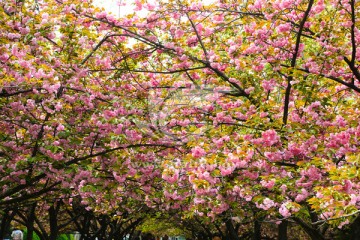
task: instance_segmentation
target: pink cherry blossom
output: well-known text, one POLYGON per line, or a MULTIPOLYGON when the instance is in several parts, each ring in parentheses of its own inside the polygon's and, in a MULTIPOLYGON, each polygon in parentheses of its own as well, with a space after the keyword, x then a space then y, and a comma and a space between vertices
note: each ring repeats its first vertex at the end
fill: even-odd
POLYGON ((191 149, 192 155, 195 158, 199 158, 203 157, 206 153, 206 151, 202 148, 198 146, 195 147, 191 149))

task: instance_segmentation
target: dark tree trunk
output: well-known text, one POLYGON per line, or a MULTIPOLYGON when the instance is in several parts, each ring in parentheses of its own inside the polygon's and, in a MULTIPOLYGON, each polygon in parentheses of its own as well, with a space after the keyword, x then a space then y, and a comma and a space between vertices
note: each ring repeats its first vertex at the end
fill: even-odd
POLYGON ((240 240, 238 234, 235 229, 233 224, 231 218, 227 218, 225 223, 227 231, 228 234, 227 234, 231 240, 240 240))
POLYGON ((123 224, 120 222, 114 222, 116 223, 115 227, 116 226, 114 233, 114 239, 123 239, 126 235, 131 233, 135 230, 137 226, 141 224, 143 220, 143 218, 139 218, 129 224, 128 226, 124 227, 123 228, 123 224))
POLYGON ((10 215, 10 213, 9 209, 5 209, 3 214, 2 214, 0 230, 0 239, 5 239, 10 233, 10 225, 13 218, 15 214, 13 211, 10 215))
POLYGON ((317 230, 317 229, 303 221, 302 219, 298 218, 294 218, 294 219, 302 228, 309 236, 311 239, 312 240, 325 240, 325 238, 321 233, 321 232, 317 230))
POLYGON ((33 238, 34 229, 35 215, 36 203, 33 203, 29 210, 30 210, 28 215, 26 227, 27 227, 27 235, 26 240, 32 240, 33 238))
POLYGON ((257 220, 255 220, 254 223, 254 231, 253 240, 261 240, 261 223, 257 220))
POLYGON ((89 216, 90 214, 86 212, 85 214, 84 212, 83 218, 84 216, 84 221, 82 226, 80 230, 79 228, 79 231, 81 235, 80 240, 88 240, 92 239, 90 237, 90 231, 91 217, 89 216))
POLYGON ((350 225, 349 234, 349 238, 347 239, 352 240, 360 240, 360 217, 357 217, 354 222, 350 225))
POLYGON ((111 231, 107 237, 106 231, 109 225, 109 221, 107 217, 105 216, 100 216, 102 217, 98 218, 98 221, 100 225, 100 227, 95 234, 94 237, 96 237, 100 239, 113 239, 111 231))
MULTIPOLYGON (((216 229, 218 230, 218 234, 220 235, 221 239, 225 240, 226 237, 225 237, 223 232, 218 224, 215 224, 216 229)), ((236 232, 238 232, 238 228, 237 227, 236 232)))
POLYGON ((199 234, 201 240, 211 240, 211 237, 206 234, 205 232, 201 232, 200 235, 199 234))
POLYGON ((289 239, 287 237, 287 233, 288 221, 284 220, 285 221, 282 221, 278 227, 278 240, 285 240, 289 239))
POLYGON ((50 231, 50 240, 56 240, 58 235, 58 228, 57 219, 59 207, 59 202, 55 208, 55 202, 54 205, 51 206, 48 211, 49 215, 50 231))
POLYGON ((201 231, 203 232, 203 235, 205 235, 205 239, 209 239, 211 240, 212 238, 212 234, 209 227, 207 227, 209 226, 204 224, 197 218, 195 218, 196 220, 200 225, 203 229, 205 231, 201 231))
POLYGON ((117 229, 117 221, 115 220, 116 221, 111 221, 109 225, 110 227, 110 231, 107 233, 109 234, 108 238, 110 239, 114 239, 115 234, 117 229))
POLYGON ((133 228, 129 234, 129 238, 130 240, 133 239, 133 236, 135 232, 135 228, 133 228))
POLYGON ((139 238, 141 234, 141 232, 139 231, 135 231, 132 235, 130 239, 131 240, 135 240, 139 239, 139 238))
POLYGON ((40 240, 49 240, 49 236, 47 231, 46 230, 44 226, 39 220, 37 216, 35 216, 35 222, 38 227, 38 231, 36 228, 34 230, 37 234, 39 236, 40 240))

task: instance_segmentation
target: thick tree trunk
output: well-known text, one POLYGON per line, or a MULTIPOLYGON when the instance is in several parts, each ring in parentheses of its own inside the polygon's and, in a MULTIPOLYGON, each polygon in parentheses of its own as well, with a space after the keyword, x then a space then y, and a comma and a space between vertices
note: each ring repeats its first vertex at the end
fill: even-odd
MULTIPOLYGON (((129 231, 129 238, 127 239, 131 239, 129 240, 133 239, 133 235, 134 235, 136 229, 134 227, 131 231, 130 233, 129 231)), ((192 232, 192 234, 193 234, 193 233, 192 232)))
POLYGON ((27 235, 26 240, 32 240, 33 238, 34 229, 35 215, 36 203, 33 203, 29 210, 30 210, 28 216, 26 227, 27 227, 27 235))
POLYGON ((294 219, 302 228, 309 236, 311 239, 312 240, 325 240, 325 238, 321 233, 320 231, 319 231, 315 228, 311 226, 302 220, 303 219, 298 218, 294 218, 294 219))
POLYGON ((80 240, 90 240, 90 229, 91 217, 89 215, 91 214, 86 213, 82 216, 84 217, 84 221, 81 229, 79 229, 79 231, 81 235, 80 240))
POLYGON ((118 221, 116 226, 117 226, 116 230, 114 234, 114 239, 121 239, 128 234, 132 232, 136 229, 136 227, 142 223, 143 219, 144 218, 138 218, 138 219, 132 222, 132 223, 125 227, 122 226, 124 225, 119 222, 118 221))
POLYGON ((132 235, 130 239, 131 240, 136 240, 140 238, 141 232, 139 231, 135 231, 132 235))
POLYGON ((231 218, 227 218, 225 223, 226 225, 227 232, 229 237, 229 239, 234 240, 240 240, 237 232, 236 232, 233 224, 231 218))
POLYGON ((5 239, 10 233, 10 225, 13 218, 14 217, 14 213, 8 213, 11 212, 7 209, 5 209, 3 214, 2 214, 0 230, 0 239, 5 239))
POLYGON ((99 239, 113 239, 113 230, 111 226, 111 224, 109 224, 109 220, 104 216, 102 216, 102 217, 98 219, 98 224, 99 222, 100 227, 95 234, 94 237, 97 237, 99 239), (110 227, 110 231, 107 236, 107 230, 109 225, 110 227))
POLYGON ((208 226, 208 225, 203 224, 197 217, 196 220, 200 225, 203 229, 204 230, 203 232, 203 236, 204 234, 206 239, 210 239, 211 240, 212 238, 212 232, 211 232, 209 227, 208 226))
POLYGON ((254 227, 253 240, 261 240, 261 223, 257 220, 255 220, 254 223, 254 227))
POLYGON ((58 228, 57 219, 58 211, 57 213, 58 208, 59 207, 55 208, 55 202, 54 205, 51 206, 48 211, 49 215, 50 231, 50 240, 56 240, 58 235, 58 228))
POLYGON ((212 238, 205 233, 206 232, 201 232, 200 235, 200 239, 203 240, 209 240, 212 238))
POLYGON ((37 234, 40 239, 41 240, 50 240, 48 232, 45 228, 45 226, 41 223, 37 217, 36 215, 35 217, 35 222, 38 227, 38 230, 34 229, 34 230, 37 234))
POLYGON ((352 240, 360 240, 360 217, 357 217, 355 221, 350 225, 349 234, 349 238, 347 239, 352 240))
POLYGON ((278 227, 278 240, 285 240, 289 239, 287 237, 287 231, 288 223, 285 219, 284 221, 282 221, 278 227))
MULTIPOLYGON (((225 235, 218 224, 215 224, 215 226, 218 231, 218 233, 221 238, 221 239, 225 240, 226 236, 225 235)), ((237 228, 236 231, 238 230, 237 228)))

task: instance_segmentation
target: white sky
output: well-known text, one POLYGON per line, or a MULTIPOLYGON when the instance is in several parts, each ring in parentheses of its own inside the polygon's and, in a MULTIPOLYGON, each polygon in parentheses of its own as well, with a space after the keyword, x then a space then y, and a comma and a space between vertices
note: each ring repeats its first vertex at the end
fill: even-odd
MULTIPOLYGON (((135 6, 133 5, 134 1, 135 0, 93 0, 94 4, 99 7, 103 7, 104 8, 106 12, 111 13, 118 17, 122 17, 128 14, 134 13, 134 10, 135 6)), ((147 11, 143 8, 144 9, 136 13, 138 16, 145 17, 147 11)), ((202 0, 202 3, 206 5, 206 4, 210 4, 215 2, 215 0, 202 0)), ((156 2, 156 0, 152 0, 154 1, 147 1, 150 2, 156 2)))
MULTIPOLYGON (((133 13, 134 13, 134 9, 135 7, 133 4, 134 0, 93 0, 95 6, 102 7, 104 8, 106 12, 111 13, 118 17, 122 17, 128 14, 133 13)), ((142 11, 138 12, 139 15, 144 16, 145 12, 143 9, 142 11)))

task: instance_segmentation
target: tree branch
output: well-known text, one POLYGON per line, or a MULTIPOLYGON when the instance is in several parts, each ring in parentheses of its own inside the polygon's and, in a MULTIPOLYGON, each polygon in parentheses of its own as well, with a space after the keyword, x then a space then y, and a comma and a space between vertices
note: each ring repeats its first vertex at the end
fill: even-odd
MULTIPOLYGON (((301 22, 299 27, 299 31, 296 40, 295 51, 292 58, 291 63, 291 68, 295 68, 298 55, 297 57, 299 51, 302 33, 305 24, 308 16, 310 13, 314 0, 310 0, 307 9, 301 22)), ((284 106, 283 121, 283 125, 286 125, 287 123, 289 107, 291 88, 292 87, 291 83, 293 80, 293 70, 291 70, 290 74, 288 77, 287 82, 287 86, 285 94, 284 106)))
POLYGON ((326 219, 317 221, 312 223, 312 225, 317 225, 325 223, 329 221, 336 220, 338 219, 350 217, 359 213, 360 213, 360 210, 358 210, 352 213, 337 217, 331 218, 326 219))
MULTIPOLYGON (((339 78, 333 76, 329 76, 322 74, 316 74, 319 76, 335 81, 341 84, 346 86, 355 91, 360 93, 360 88, 356 87, 354 84, 350 83, 344 81, 339 78)), ((312 74, 309 70, 301 68, 294 68, 297 70, 311 74, 312 74)), ((284 65, 283 65, 281 66, 288 67, 290 66, 284 65)))
POLYGON ((201 46, 201 47, 203 50, 206 60, 206 61, 210 61, 208 59, 208 54, 206 49, 202 41, 201 37, 198 32, 195 25, 191 19, 187 12, 186 11, 186 15, 190 22, 192 27, 193 28, 199 42, 201 46))
POLYGON ((102 44, 107 41, 108 38, 116 36, 129 36, 125 34, 112 34, 110 35, 106 35, 92 50, 81 62, 80 65, 81 65, 85 64, 87 60, 91 57, 102 44))

